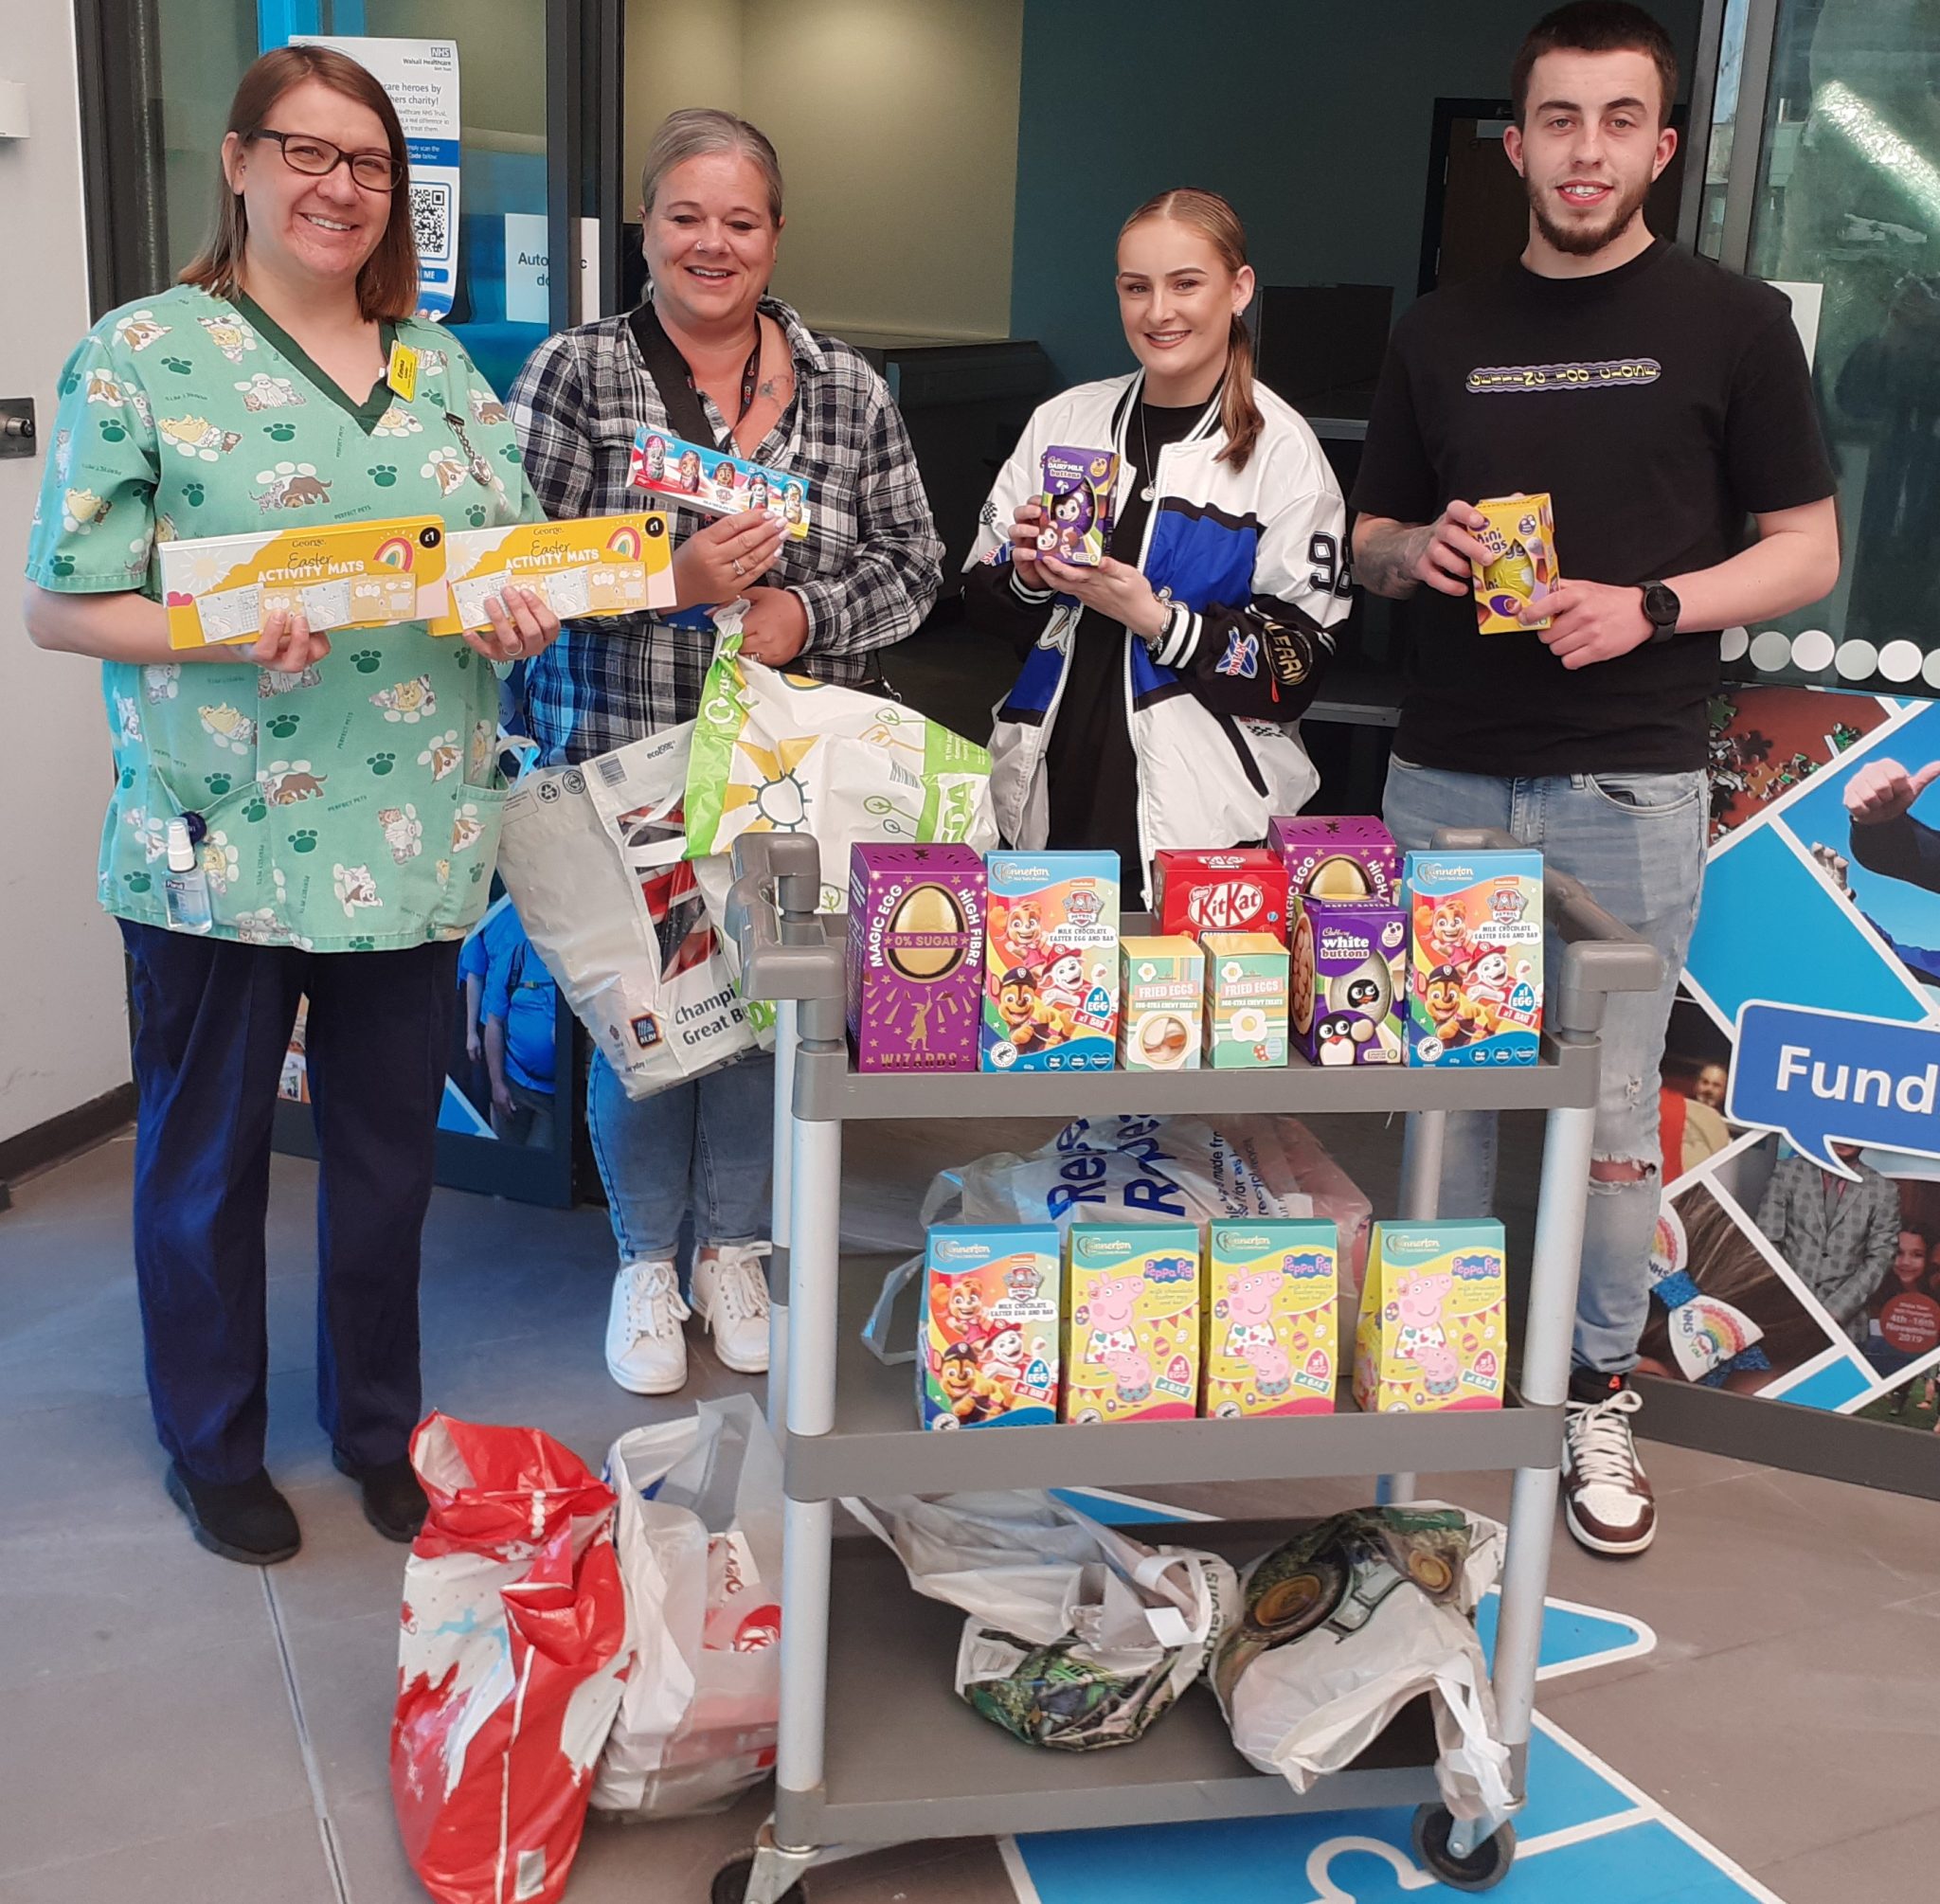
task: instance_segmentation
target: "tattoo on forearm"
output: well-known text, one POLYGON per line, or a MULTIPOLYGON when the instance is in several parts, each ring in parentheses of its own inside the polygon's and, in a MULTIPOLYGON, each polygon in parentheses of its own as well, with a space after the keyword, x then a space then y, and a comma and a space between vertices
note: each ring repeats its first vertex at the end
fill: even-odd
POLYGON ((1362 539, 1356 564, 1356 578, 1370 593, 1399 600, 1412 594, 1420 584, 1411 570, 1416 558, 1413 545, 1418 530, 1398 524, 1392 528, 1367 533, 1362 539))

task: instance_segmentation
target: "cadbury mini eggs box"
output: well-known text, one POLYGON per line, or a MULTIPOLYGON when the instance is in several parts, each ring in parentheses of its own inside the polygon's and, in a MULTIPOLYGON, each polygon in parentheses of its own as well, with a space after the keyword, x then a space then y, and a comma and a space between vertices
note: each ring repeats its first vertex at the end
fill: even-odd
POLYGON ((959 844, 907 845, 867 842, 853 847, 848 918, 848 1023, 858 1070, 907 1072, 976 1070, 981 997, 985 879, 981 855, 959 844))
POLYGON ((1552 625, 1548 617, 1524 624, 1520 618, 1527 609, 1550 597, 1559 584, 1551 496, 1544 492, 1482 500, 1475 506, 1484 524, 1474 535, 1490 555, 1488 563, 1471 561, 1474 598, 1480 634, 1488 634, 1546 628, 1552 625))

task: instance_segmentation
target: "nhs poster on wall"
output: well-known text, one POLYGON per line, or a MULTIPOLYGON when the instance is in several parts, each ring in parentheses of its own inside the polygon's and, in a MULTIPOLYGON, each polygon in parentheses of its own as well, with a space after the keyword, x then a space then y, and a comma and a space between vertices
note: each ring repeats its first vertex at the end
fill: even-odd
POLYGON ((1712 707, 1710 851, 1703 903, 1667 1045, 1660 1097, 1664 1193, 1653 1261, 1656 1300, 1642 1347, 1648 1373, 1935 1432, 1940 1427, 1940 705, 1799 688, 1729 688, 1712 707))
POLYGON ((420 267, 419 315, 431 319, 443 318, 452 309, 455 295, 460 165, 460 133, 458 45, 454 41, 348 36, 294 35, 291 43, 329 46, 357 61, 380 81, 397 111, 408 147, 412 223, 420 267))

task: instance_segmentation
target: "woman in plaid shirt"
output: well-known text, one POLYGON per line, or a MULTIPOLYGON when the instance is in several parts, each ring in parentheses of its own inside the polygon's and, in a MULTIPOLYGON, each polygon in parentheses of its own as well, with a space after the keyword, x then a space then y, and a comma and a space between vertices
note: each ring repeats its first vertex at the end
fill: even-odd
MULTIPOLYGON (((568 628, 525 674, 524 718, 547 763, 578 762, 694 717, 715 638, 708 606, 745 597, 744 653, 842 685, 870 678, 873 651, 913 633, 940 592, 942 553, 905 426, 880 377, 852 347, 810 332, 790 307, 766 296, 783 222, 781 177, 773 146, 756 128, 725 113, 693 108, 670 115, 651 142, 642 183, 644 250, 653 288, 647 306, 548 338, 520 372, 510 404, 533 491, 554 519, 631 512, 643 498, 626 485, 632 444, 642 426, 692 439, 695 399, 714 445, 806 477, 814 499, 811 534, 783 543, 778 519, 756 511, 716 519, 656 496, 653 506, 675 512, 677 610, 568 628)), ((772 1061, 760 1055, 636 1103, 596 1052, 588 1086, 588 1123, 621 1260, 611 1304, 605 1355, 612 1377, 634 1393, 672 1393, 685 1385, 687 1302, 676 1256, 683 1221, 692 1214, 696 1246, 690 1291, 727 1367, 754 1374, 767 1369, 766 1232, 771 1162, 772 1061)))

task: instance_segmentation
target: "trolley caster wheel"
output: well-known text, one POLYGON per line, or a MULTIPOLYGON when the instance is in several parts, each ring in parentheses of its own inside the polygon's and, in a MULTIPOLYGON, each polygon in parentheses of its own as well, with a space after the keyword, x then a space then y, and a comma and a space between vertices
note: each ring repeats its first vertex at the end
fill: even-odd
POLYGON ((1454 1857, 1447 1848, 1454 1821, 1445 1805, 1433 1802, 1418 1807, 1412 1822, 1411 1835, 1414 1851, 1422 1863, 1443 1885, 1475 1894, 1494 1888, 1507 1876, 1515 1858, 1516 1839, 1513 1823, 1506 1823, 1462 1859, 1454 1857))
MULTIPOLYGON (((746 1889, 753 1868, 754 1860, 752 1855, 745 1855, 732 1860, 715 1875, 710 1891, 710 1904, 745 1904, 746 1889)), ((799 1881, 783 1895, 779 1904, 808 1904, 807 1894, 799 1881)))

